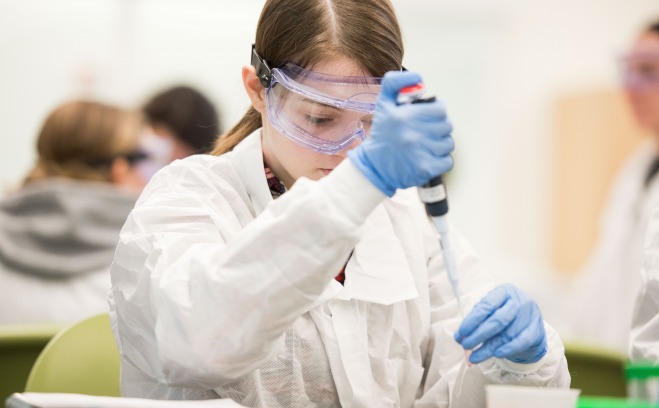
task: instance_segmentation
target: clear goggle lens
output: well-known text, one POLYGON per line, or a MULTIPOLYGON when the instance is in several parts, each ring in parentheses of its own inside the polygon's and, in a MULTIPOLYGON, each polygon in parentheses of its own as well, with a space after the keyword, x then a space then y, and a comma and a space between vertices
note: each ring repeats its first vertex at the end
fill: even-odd
POLYGON ((280 133, 302 146, 326 154, 335 154, 345 149, 357 139, 365 139, 369 133, 376 101, 379 90, 379 81, 371 78, 353 77, 341 77, 318 74, 294 66, 298 71, 279 69, 273 70, 273 80, 265 95, 269 121, 280 133))
POLYGON ((629 54, 621 59, 621 67, 623 78, 623 82, 626 87, 633 88, 654 88, 659 87, 659 52, 646 53, 641 53, 629 54))

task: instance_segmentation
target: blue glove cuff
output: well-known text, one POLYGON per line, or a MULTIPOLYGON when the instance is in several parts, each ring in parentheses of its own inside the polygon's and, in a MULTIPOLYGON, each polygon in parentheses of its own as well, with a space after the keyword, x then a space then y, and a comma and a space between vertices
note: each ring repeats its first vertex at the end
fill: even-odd
POLYGON ((370 162, 364 153, 363 149, 358 148, 348 151, 348 157, 359 171, 374 185, 388 197, 392 197, 396 193, 396 188, 389 186, 375 170, 373 165, 370 162))

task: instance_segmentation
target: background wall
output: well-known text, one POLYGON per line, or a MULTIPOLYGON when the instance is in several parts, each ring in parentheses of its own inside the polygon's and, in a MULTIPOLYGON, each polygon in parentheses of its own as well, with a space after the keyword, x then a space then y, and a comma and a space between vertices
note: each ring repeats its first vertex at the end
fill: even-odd
MULTIPOLYGON (((536 282, 552 270, 553 176, 556 172, 555 103, 563 97, 597 90, 615 91, 617 84, 616 58, 648 19, 659 16, 657 0, 531 0, 393 0, 398 10, 405 37, 406 49, 405 66, 422 73, 431 92, 446 101, 456 127, 456 166, 448 181, 452 220, 501 279, 525 279, 536 282)), ((263 0, 0 0, 0 188, 15 186, 34 161, 34 139, 45 115, 64 99, 85 95, 135 107, 157 90, 182 81, 201 88, 218 104, 225 127, 235 122, 248 106, 239 75, 241 66, 246 64, 263 0)))

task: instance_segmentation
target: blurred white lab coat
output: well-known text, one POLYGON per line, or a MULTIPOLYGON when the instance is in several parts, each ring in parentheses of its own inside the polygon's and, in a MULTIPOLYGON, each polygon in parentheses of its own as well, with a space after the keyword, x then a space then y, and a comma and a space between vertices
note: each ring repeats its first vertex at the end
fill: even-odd
MULTIPOLYGON (((406 190, 387 200, 347 159, 322 181, 298 180, 292 189, 273 202, 265 177, 260 138, 258 130, 225 156, 196 156, 171 164, 155 176, 145 190, 123 230, 112 269, 111 315, 122 358, 122 394, 126 396, 168 399, 230 398, 249 407, 317 406, 321 407, 448 406, 453 392, 454 406, 484 406, 484 384, 499 382, 568 387, 569 379, 562 344, 554 331, 547 326, 549 352, 539 363, 523 365, 495 358, 465 370, 463 349, 451 338, 459 323, 457 307, 444 270, 438 239, 428 221, 415 189, 406 190), (348 259, 345 287, 333 279, 348 259)), ((455 236, 456 255, 466 304, 472 305, 494 286, 461 237, 455 236)))
POLYGON ((640 274, 641 283, 635 306, 630 337, 630 347, 629 354, 632 361, 640 362, 645 361, 659 364, 659 205, 656 205, 653 211, 649 222, 644 251, 644 264, 640 274))
POLYGON ((651 165, 657 154, 657 148, 653 139, 646 139, 627 160, 615 180, 601 218, 600 233, 595 247, 584 268, 576 280, 562 314, 562 321, 556 320, 555 324, 565 340, 595 343, 626 354, 628 350, 628 341, 635 299, 640 287, 640 277, 639 272, 642 266, 644 242, 651 211, 659 196, 659 177, 654 177, 646 187, 644 181, 651 165))

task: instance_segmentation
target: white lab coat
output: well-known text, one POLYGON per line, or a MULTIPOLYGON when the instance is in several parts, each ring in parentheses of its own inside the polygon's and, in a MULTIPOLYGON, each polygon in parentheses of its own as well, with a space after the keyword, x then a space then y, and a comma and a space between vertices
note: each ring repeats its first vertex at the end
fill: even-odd
POLYGON ((637 296, 633 317, 630 343, 629 354, 632 361, 648 361, 659 365, 659 205, 656 205, 652 213, 649 222, 644 251, 644 263, 640 273, 641 286, 637 296))
POLYGON ((643 263, 643 250, 646 231, 652 209, 659 196, 659 177, 654 177, 648 186, 644 188, 644 179, 657 152, 654 140, 650 139, 644 141, 627 160, 615 180, 601 217, 600 234, 594 250, 574 284, 569 300, 564 303, 565 308, 561 320, 556 321, 557 327, 566 340, 596 343, 626 354, 628 350, 628 340, 635 298, 640 288, 640 277, 639 272, 643 263), (564 328, 558 323, 567 323, 564 328))
MULTIPOLYGON (((301 178, 289 192, 273 201, 264 176, 260 132, 253 133, 230 153, 219 157, 197 156, 173 163, 155 176, 144 191, 122 232, 112 269, 111 315, 122 358, 122 394, 126 396, 171 399, 230 398, 249 407, 409 407, 484 406, 484 383, 517 383, 563 387, 570 385, 562 344, 554 331, 547 326, 549 353, 537 363, 525 365, 494 359, 465 370, 463 351, 451 336, 459 324, 457 308, 444 270, 437 236, 433 232, 414 189, 400 192, 388 200, 347 160, 319 182, 301 178), (333 279, 348 259, 345 287, 333 279), (463 403, 450 404, 452 394, 463 403)), ((462 239, 456 236, 456 254, 466 303, 472 305, 494 285, 462 239)))

